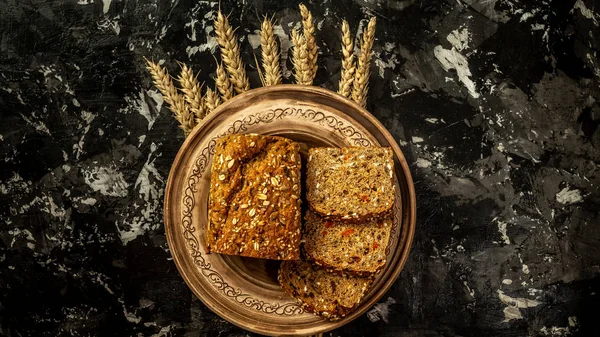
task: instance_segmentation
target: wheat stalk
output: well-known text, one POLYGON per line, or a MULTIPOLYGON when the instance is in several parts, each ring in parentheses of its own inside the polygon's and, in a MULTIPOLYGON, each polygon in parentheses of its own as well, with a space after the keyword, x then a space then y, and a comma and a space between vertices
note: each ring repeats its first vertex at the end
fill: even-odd
POLYGON ((309 65, 307 46, 306 39, 295 30, 297 29, 293 29, 291 33, 292 40, 293 44, 292 57, 292 61, 294 68, 294 75, 297 84, 304 85, 312 85, 312 80, 309 65))
POLYGON ((184 94, 184 98, 188 105, 191 113, 196 117, 196 120, 202 119, 205 114, 204 108, 202 100, 202 92, 201 94, 202 86, 198 82, 191 68, 189 68, 186 64, 179 62, 181 68, 181 72, 177 79, 181 87, 181 90, 184 94))
POLYGON ((205 99, 207 114, 211 113, 213 111, 219 106, 221 102, 217 90, 214 90, 210 88, 207 88, 205 99))
POLYGON ((245 67, 241 59, 240 52, 240 48, 238 42, 235 37, 234 31, 228 21, 228 18, 219 10, 217 18, 214 22, 214 26, 216 34, 216 39, 220 47, 221 55, 222 59, 226 66, 227 71, 234 88, 237 93, 241 93, 250 89, 249 81, 245 71, 245 67))
POLYGON ((274 36, 273 23, 265 17, 261 26, 261 30, 260 34, 261 40, 262 65, 264 70, 264 75, 261 77, 264 78, 264 85, 268 86, 281 84, 282 80, 282 75, 279 63, 280 61, 280 55, 278 46, 274 36))
POLYGON ((217 90, 219 91, 221 95, 222 101, 225 101, 233 97, 233 88, 226 71, 222 64, 223 63, 217 63, 216 77, 215 80, 217 90))
POLYGON ((306 40, 308 56, 310 75, 311 83, 314 79, 318 68, 317 66, 318 50, 314 35, 315 30, 312 15, 311 13, 304 4, 300 4, 299 6, 302 18, 303 32, 304 37, 306 40))
POLYGON ((367 28, 363 30, 361 45, 361 55, 358 57, 357 68, 353 83, 352 98, 355 102, 364 107, 366 106, 366 101, 368 90, 368 82, 370 75, 370 68, 371 52, 374 40, 376 22, 376 18, 372 17, 369 22, 367 28))
POLYGON ((353 42, 348 22, 345 20, 343 20, 342 27, 342 57, 341 78, 339 82, 339 86, 338 93, 346 97, 350 97, 352 90, 353 83, 354 79, 354 75, 356 68, 353 51, 353 42))
POLYGON ((189 108, 185 101, 184 97, 179 94, 171 79, 171 78, 166 69, 155 63, 145 58, 147 65, 147 69, 150 73, 153 79, 154 84, 159 90, 163 96, 164 101, 169 105, 169 108, 174 114, 175 119, 180 123, 180 128, 184 131, 184 135, 187 136, 195 126, 193 116, 190 112, 189 108))

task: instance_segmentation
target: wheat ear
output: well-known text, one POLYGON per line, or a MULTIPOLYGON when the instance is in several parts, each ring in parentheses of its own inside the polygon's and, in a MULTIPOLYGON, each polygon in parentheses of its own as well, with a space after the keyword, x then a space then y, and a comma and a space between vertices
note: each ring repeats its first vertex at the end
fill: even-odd
POLYGON ((217 90, 214 90, 208 87, 205 95, 205 99, 207 114, 211 113, 214 110, 219 106, 221 102, 217 90))
POLYGON ((194 115, 196 120, 200 120, 204 117, 205 113, 203 104, 202 99, 202 85, 199 84, 196 77, 191 69, 185 64, 180 62, 181 72, 177 79, 181 87, 181 91, 184 93, 184 97, 190 109, 190 112, 194 115))
POLYGON ((240 48, 237 40, 235 37, 234 31, 228 21, 228 18, 219 10, 217 18, 214 22, 214 26, 216 34, 216 39, 219 45, 220 45, 221 57, 226 66, 227 72, 229 73, 230 79, 236 92, 239 93, 246 91, 250 89, 249 81, 245 71, 245 67, 241 59, 240 52, 240 48))
POLYGON ((315 29, 311 12, 307 8, 304 4, 300 4, 299 6, 302 18, 303 34, 306 40, 310 73, 311 83, 314 79, 318 68, 317 66, 318 50, 314 35, 315 29))
POLYGON ((370 75, 370 68, 371 52, 374 40, 376 22, 376 18, 372 17, 369 22, 367 28, 363 31, 361 45, 361 55, 358 57, 357 68, 353 83, 352 98, 355 102, 364 107, 366 106, 366 101, 368 90, 368 83, 370 75))
POLYGON ((203 118, 208 114, 208 110, 206 106, 206 98, 205 96, 201 96, 200 98, 200 102, 202 109, 202 114, 200 115, 195 115, 195 121, 196 125, 199 125, 202 121, 203 118))
POLYGON ((145 59, 147 64, 147 68, 153 79, 154 84, 159 90, 163 96, 164 101, 169 105, 169 108, 174 114, 175 119, 180 123, 180 128, 184 131, 184 135, 187 136, 195 126, 193 117, 185 100, 177 91, 176 87, 175 87, 167 70, 152 61, 145 59))
POLYGON ((353 83, 354 79, 354 75, 356 68, 353 51, 353 42, 348 22, 345 20, 343 20, 342 27, 342 57, 341 78, 339 82, 339 86, 338 93, 346 97, 350 97, 352 90, 353 83))
POLYGON ((215 79, 216 87, 218 91, 221 95, 222 101, 226 101, 233 97, 233 90, 232 85, 225 69, 221 62, 217 63, 217 68, 216 73, 217 75, 215 79))
POLYGON ((292 40, 293 44, 292 61, 294 68, 294 75, 297 84, 304 85, 312 85, 312 79, 310 73, 307 46, 306 39, 295 30, 297 29, 293 29, 291 33, 292 40))
POLYGON ((261 30, 260 34, 261 40, 262 65, 264 70, 264 85, 268 86, 281 84, 282 80, 282 75, 279 63, 280 61, 280 55, 278 45, 275 39, 273 27, 273 23, 265 17, 261 26, 261 30))

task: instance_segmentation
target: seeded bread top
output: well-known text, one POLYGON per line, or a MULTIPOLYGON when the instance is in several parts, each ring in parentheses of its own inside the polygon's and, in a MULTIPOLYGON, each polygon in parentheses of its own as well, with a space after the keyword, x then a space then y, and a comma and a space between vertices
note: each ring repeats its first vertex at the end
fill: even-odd
POLYGON ((345 147, 341 148, 313 148, 309 150, 309 157, 307 165, 307 199, 311 208, 326 218, 339 219, 364 219, 376 217, 382 217, 391 213, 394 201, 393 176, 393 158, 391 149, 383 147, 345 147))
POLYGON ((209 252, 273 259, 299 259, 299 249, 301 222, 300 215, 300 167, 299 146, 291 140, 280 137, 236 134, 223 137, 218 140, 212 166, 211 181, 211 191, 209 199, 209 222, 206 233, 206 244, 209 252))

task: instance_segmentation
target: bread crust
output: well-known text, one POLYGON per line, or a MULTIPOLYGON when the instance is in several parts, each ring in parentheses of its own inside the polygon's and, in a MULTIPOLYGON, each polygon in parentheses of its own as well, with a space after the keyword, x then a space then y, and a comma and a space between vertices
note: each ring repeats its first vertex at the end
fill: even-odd
POLYGON ((284 291, 291 296, 307 311, 321 316, 331 320, 336 320, 344 317, 353 311, 360 303, 365 294, 367 293, 373 281, 373 278, 363 278, 346 275, 330 274, 304 261, 284 261, 281 266, 278 273, 278 280, 284 291), (333 282, 339 287, 347 286, 347 283, 358 280, 358 283, 362 285, 360 290, 352 297, 351 306, 345 306, 339 303, 338 299, 325 298, 321 297, 311 284, 305 283, 305 287, 301 289, 295 287, 292 278, 296 277, 299 284, 307 280, 307 274, 317 275, 317 282, 324 284, 327 282, 333 282), (325 303, 319 308, 319 303, 325 303))
POLYGON ((284 137, 235 134, 221 137, 217 142, 212 163, 211 182, 209 201, 209 221, 206 232, 206 242, 207 252, 280 260, 291 260, 298 259, 300 255, 301 218, 300 211, 300 170, 301 164, 298 144, 284 137))

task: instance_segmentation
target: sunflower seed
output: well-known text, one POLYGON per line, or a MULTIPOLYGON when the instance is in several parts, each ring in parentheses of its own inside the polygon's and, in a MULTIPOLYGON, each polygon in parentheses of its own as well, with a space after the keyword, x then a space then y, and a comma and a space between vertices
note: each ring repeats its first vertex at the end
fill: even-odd
POLYGON ((226 176, 222 174, 223 175, 219 175, 219 180, 223 181, 224 179, 225 181, 226 176))
POLYGON ((234 159, 233 159, 229 161, 227 165, 228 167, 229 168, 230 168, 234 165, 235 161, 234 159))
POLYGON ((258 195, 257 193, 257 198, 262 200, 266 200, 267 199, 267 195, 260 193, 258 195))
POLYGON ((271 177, 271 184, 275 186, 278 186, 279 184, 279 182, 276 177, 271 177))
POLYGON ((249 214, 251 217, 255 215, 255 211, 256 212, 254 208, 252 208, 251 210, 250 208, 249 214))
POLYGON ((246 204, 240 204, 240 208, 244 209, 248 208, 248 205, 246 204))

